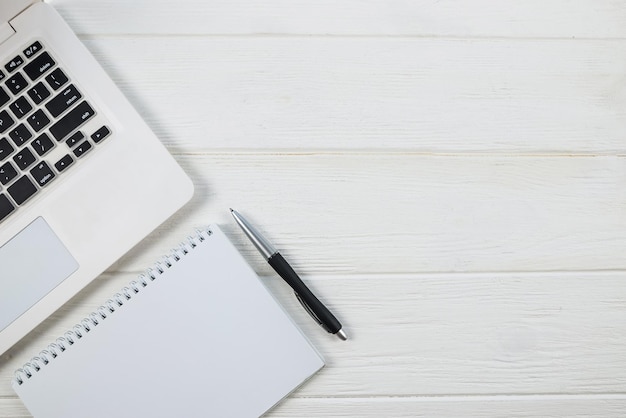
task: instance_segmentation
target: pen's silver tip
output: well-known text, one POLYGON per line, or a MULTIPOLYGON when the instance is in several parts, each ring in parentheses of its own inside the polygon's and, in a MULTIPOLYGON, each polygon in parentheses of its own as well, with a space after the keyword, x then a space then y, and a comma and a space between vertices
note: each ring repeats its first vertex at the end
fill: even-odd
POLYGON ((340 329, 335 335, 342 340, 345 341, 347 340, 347 336, 343 330, 344 329, 340 329))
POLYGON ((231 213, 235 211, 231 208, 229 208, 231 213))

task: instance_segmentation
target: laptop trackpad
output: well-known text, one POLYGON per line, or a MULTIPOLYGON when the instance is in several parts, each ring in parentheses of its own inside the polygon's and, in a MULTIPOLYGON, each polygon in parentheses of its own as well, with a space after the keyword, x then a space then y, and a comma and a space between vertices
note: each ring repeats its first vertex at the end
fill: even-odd
POLYGON ((39 217, 4 245, 0 249, 0 332, 78 269, 78 264, 43 218, 39 217))

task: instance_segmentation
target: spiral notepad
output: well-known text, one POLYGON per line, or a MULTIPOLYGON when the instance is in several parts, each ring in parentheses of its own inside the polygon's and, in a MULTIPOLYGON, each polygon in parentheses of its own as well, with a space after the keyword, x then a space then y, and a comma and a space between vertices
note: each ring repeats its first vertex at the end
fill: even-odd
POLYGON ((34 417, 210 417, 242 417, 262 415, 322 367, 323 360, 269 293, 257 276, 216 225, 199 231, 46 348, 14 374, 13 387, 34 417))

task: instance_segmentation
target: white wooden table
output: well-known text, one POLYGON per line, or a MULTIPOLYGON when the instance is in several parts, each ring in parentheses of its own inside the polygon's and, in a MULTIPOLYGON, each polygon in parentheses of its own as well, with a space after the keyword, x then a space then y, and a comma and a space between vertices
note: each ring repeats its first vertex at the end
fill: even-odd
POLYGON ((53 2, 190 175, 197 187, 194 201, 0 359, 0 418, 30 416, 8 384, 13 370, 95 308, 196 226, 219 222, 327 359, 328 367, 273 411, 270 416, 439 417, 624 417, 626 411, 626 3, 612 0, 360 0, 132 0, 57 0, 53 2), (243 212, 274 240, 314 290, 339 316, 352 339, 344 343, 318 329, 235 226, 227 210, 231 206, 243 212))

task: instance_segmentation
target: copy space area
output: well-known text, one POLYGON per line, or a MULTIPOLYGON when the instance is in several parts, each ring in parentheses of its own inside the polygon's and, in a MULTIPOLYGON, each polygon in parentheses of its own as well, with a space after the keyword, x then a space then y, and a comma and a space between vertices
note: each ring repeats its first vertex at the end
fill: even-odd
POLYGON ((604 0, 504 0, 392 1, 190 0, 54 0, 55 6, 194 181, 197 193, 189 204, 0 359, 0 418, 30 417, 8 382, 14 370, 96 308, 197 226, 217 222, 326 359, 328 366, 270 413, 270 417, 584 417, 626 417, 626 3, 604 0), (341 320, 350 338, 346 343, 326 334, 314 323, 233 222, 228 207, 242 211, 268 235, 310 287, 341 320))

